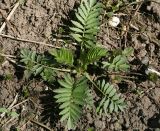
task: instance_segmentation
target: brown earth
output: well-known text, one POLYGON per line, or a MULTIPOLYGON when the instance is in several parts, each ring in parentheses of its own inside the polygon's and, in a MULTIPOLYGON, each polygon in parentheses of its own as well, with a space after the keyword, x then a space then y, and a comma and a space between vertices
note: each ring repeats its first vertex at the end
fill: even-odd
MULTIPOLYGON (((85 131, 92 127, 97 131, 156 131, 160 130, 160 81, 152 82, 146 79, 145 71, 146 65, 152 66, 158 71, 160 71, 160 4, 155 2, 147 2, 139 6, 140 4, 126 6, 118 11, 117 14, 121 19, 120 25, 116 28, 112 28, 107 24, 108 19, 102 15, 102 21, 101 30, 98 36, 98 40, 108 49, 121 48, 132 46, 135 51, 134 55, 130 60, 132 65, 130 71, 143 74, 142 76, 135 76, 135 79, 126 81, 126 82, 119 84, 120 90, 126 98, 126 100, 128 105, 126 111, 122 113, 105 116, 102 117, 96 116, 94 112, 84 112, 84 115, 80 121, 76 130, 85 131), (126 30, 121 30, 126 28, 126 30)), ((24 102, 11 110, 15 111, 21 115, 17 118, 13 119, 10 117, 0 117, 0 130, 5 131, 16 131, 16 129, 24 131, 42 131, 48 130, 44 127, 39 124, 44 124, 49 128, 58 131, 64 130, 63 125, 59 121, 57 108, 54 103, 52 91, 46 90, 48 86, 40 80, 34 79, 30 81, 25 81, 23 78, 23 69, 17 66, 6 58, 0 57, 1 64, 0 67, 0 107, 4 107, 8 108, 14 101, 16 94, 19 94, 14 104, 15 105, 21 102, 24 102), (24 89, 29 93, 29 98, 24 98, 24 89)), ((49 44, 57 45, 62 44, 54 40, 55 36, 59 38, 58 27, 66 27, 65 25, 70 19, 73 9, 79 3, 73 0, 63 1, 65 0, 27 0, 24 4, 19 6, 5 28, 2 33, 12 36, 33 41, 42 42, 49 44)), ((6 38, 0 36, 0 42, 1 52, 8 55, 18 55, 21 48, 28 48, 40 53, 47 51, 50 47, 28 42, 19 41, 6 38)), ((0 16, 0 26, 4 21, 4 17, 6 18, 16 2, 16 0, 2 0, 0 3, 0 10, 2 14, 0 16)))

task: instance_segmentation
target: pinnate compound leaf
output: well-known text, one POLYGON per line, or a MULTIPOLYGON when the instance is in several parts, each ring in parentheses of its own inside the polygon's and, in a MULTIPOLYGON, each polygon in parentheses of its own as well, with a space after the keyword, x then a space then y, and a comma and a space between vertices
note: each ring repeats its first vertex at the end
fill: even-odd
POLYGON ((72 21, 73 26, 70 28, 71 32, 71 36, 78 42, 80 42, 77 44, 81 44, 81 45, 86 47, 89 48, 96 44, 96 36, 99 30, 100 23, 99 21, 99 17, 102 10, 102 4, 101 4, 95 0, 83 0, 80 5, 76 13, 76 15, 77 21, 72 21), (88 41, 93 41, 89 43, 88 42, 88 41))
POLYGON ((59 109, 63 110, 58 114, 61 115, 61 121, 67 121, 67 128, 69 129, 73 129, 75 125, 75 124, 79 119, 81 117, 82 109, 83 105, 84 107, 85 101, 85 96, 86 98, 85 91, 87 87, 88 89, 87 80, 85 77, 82 77, 74 79, 68 74, 64 75, 64 80, 58 80, 59 83, 61 87, 59 89, 55 89, 54 92, 57 94, 54 96, 57 100, 55 101, 58 103, 60 103, 59 109))
POLYGON ((62 64, 67 64, 65 65, 73 66, 74 59, 73 52, 71 50, 64 48, 62 48, 58 50, 56 49, 49 50, 51 51, 49 53, 54 56, 55 56, 55 58, 57 61, 58 62, 62 64))
POLYGON ((103 113, 104 112, 105 114, 110 113, 116 112, 124 110, 125 106, 124 99, 120 97, 120 94, 118 94, 117 95, 116 90, 113 85, 110 84, 105 82, 105 80, 101 80, 103 81, 98 81, 97 84, 103 95, 102 94, 102 99, 100 101, 98 106, 96 110, 98 114, 99 112, 100 116, 102 112, 103 113))

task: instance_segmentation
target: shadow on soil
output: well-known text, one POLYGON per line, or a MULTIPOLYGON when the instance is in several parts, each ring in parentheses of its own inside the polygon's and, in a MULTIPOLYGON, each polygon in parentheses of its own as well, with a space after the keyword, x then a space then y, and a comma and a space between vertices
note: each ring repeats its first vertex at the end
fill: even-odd
POLYGON ((160 114, 157 113, 155 114, 150 118, 148 120, 147 125, 149 128, 144 131, 160 131, 160 114))
MULTIPOLYGON (((70 10, 70 11, 66 13, 67 12, 63 12, 67 18, 63 18, 62 16, 61 21, 62 24, 59 25, 59 29, 55 32, 56 31, 52 30, 52 36, 53 38, 62 39, 66 42, 72 39, 69 37, 68 37, 70 33, 70 31, 69 27, 73 26, 72 25, 71 20, 75 19, 74 20, 76 19, 75 16, 74 12, 75 14, 74 10, 70 10)), ((76 6, 75 4, 75 6, 74 9, 76 6)))
POLYGON ((148 78, 145 72, 147 68, 147 65, 145 65, 141 62, 142 61, 138 59, 134 59, 131 63, 131 65, 135 65, 139 67, 137 68, 139 69, 133 70, 130 71, 138 74, 142 74, 140 75, 135 75, 136 79, 137 78, 135 82, 136 83, 140 83, 147 80, 148 78))
POLYGON ((53 129, 56 125, 57 122, 58 124, 59 116, 58 105, 56 104, 54 99, 53 96, 54 95, 52 91, 43 91, 42 93, 41 91, 40 103, 41 103, 43 108, 44 108, 43 112, 41 114, 41 122, 42 120, 44 124, 45 123, 49 122, 52 128, 53 126, 53 129))
POLYGON ((158 114, 156 113, 155 115, 148 119, 148 123, 147 123, 150 128, 160 128, 160 114, 158 114))

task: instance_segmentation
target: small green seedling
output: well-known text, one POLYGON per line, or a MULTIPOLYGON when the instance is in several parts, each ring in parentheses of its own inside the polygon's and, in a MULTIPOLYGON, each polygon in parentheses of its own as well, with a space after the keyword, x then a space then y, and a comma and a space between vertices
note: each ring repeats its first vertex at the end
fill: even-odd
POLYGON ((129 65, 128 58, 133 52, 133 48, 127 48, 119 52, 121 53, 114 54, 114 50, 111 54, 98 43, 97 45, 97 35, 99 31, 100 27, 100 15, 103 8, 103 4, 94 0, 83 0, 78 8, 75 13, 76 19, 71 21, 72 25, 70 28, 70 32, 71 40, 77 44, 73 49, 69 48, 51 49, 49 51, 50 57, 43 54, 37 54, 36 52, 25 49, 21 50, 21 61, 25 64, 26 68, 26 72, 31 76, 37 76, 41 77, 44 81, 49 83, 55 87, 54 92, 55 93, 54 97, 59 106, 61 121, 66 124, 68 130, 76 128, 76 124, 80 119, 82 115, 84 107, 89 107, 89 109, 93 109, 94 106, 96 106, 97 115, 104 115, 108 113, 123 111, 126 106, 124 99, 111 82, 104 78, 99 80, 95 71, 91 72, 89 70, 93 69, 91 68, 102 70, 101 75, 106 75, 106 72, 111 71, 117 71, 121 72, 128 71, 130 67, 129 65), (95 95, 91 94, 93 89, 96 93, 96 95, 101 99, 94 101, 95 95), (58 83, 55 86, 54 83, 58 83))
POLYGON ((10 116, 13 117, 18 117, 20 115, 15 112, 13 112, 5 108, 0 108, 0 113, 5 113, 10 116))

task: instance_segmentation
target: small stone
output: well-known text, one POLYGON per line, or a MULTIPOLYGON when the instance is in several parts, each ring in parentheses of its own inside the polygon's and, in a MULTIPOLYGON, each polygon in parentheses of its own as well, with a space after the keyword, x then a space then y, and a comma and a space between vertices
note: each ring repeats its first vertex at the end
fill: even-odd
POLYGON ((129 128, 130 124, 129 119, 127 116, 124 120, 125 120, 125 127, 128 128, 129 128))
POLYGON ((149 61, 149 59, 146 55, 142 60, 142 63, 145 65, 147 65, 149 61))
POLYGON ((95 121, 95 126, 96 128, 105 129, 105 125, 106 127, 105 122, 106 121, 102 121, 99 120, 95 121))
POLYGON ((149 105, 153 105, 152 104, 150 100, 147 96, 144 96, 142 99, 142 104, 143 102, 144 109, 147 109, 151 106, 149 105))
POLYGON ((160 88, 155 88, 154 93, 154 99, 158 102, 159 102, 160 105, 160 88))
POLYGON ((93 119, 90 113, 87 113, 87 119, 89 124, 91 124, 93 121, 93 119))
POLYGON ((120 21, 120 19, 118 17, 114 16, 109 20, 109 25, 113 27, 117 27, 119 25, 120 21))
POLYGON ((121 131, 122 127, 120 123, 118 122, 117 121, 114 125, 115 130, 119 131, 120 129, 121 131))

